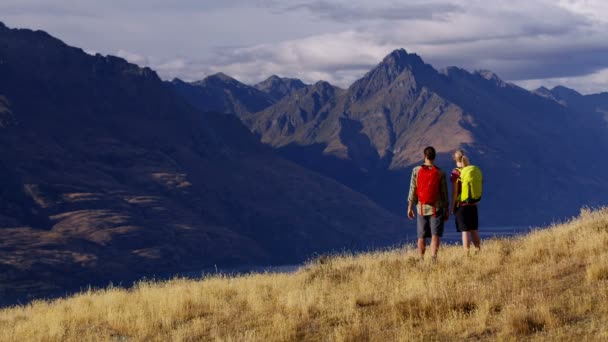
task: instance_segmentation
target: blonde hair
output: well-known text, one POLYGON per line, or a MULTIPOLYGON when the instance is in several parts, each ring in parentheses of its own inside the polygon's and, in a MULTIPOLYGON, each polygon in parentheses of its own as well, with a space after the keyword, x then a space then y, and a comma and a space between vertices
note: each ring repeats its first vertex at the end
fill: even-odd
POLYGON ((462 158, 464 157, 464 151, 460 149, 458 149, 454 152, 453 156, 453 160, 457 162, 462 162, 462 158))
POLYGON ((463 150, 462 149, 458 149, 454 152, 453 157, 454 161, 458 164, 462 164, 462 167, 470 165, 470 163, 468 157, 466 157, 463 150))

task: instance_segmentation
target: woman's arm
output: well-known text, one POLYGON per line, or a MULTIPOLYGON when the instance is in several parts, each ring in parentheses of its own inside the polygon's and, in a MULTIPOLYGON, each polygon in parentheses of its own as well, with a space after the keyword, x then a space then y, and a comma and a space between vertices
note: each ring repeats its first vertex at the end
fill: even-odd
POLYGON ((453 175, 449 178, 451 178, 452 188, 452 193, 449 210, 453 213, 455 212, 455 208, 457 201, 459 186, 458 181, 458 177, 454 177, 454 175, 453 175))

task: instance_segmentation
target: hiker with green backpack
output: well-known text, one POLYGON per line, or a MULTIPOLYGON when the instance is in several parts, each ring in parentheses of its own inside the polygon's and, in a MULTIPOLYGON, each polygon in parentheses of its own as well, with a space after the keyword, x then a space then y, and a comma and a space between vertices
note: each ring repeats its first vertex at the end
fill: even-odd
POLYGON ((455 217, 457 231, 462 233, 462 237, 463 247, 468 255, 470 248, 471 239, 478 253, 480 249, 480 238, 478 230, 478 212, 477 203, 481 200, 482 190, 482 177, 481 170, 476 166, 470 164, 463 151, 459 149, 455 151, 453 157, 457 167, 453 169, 450 177, 452 185, 452 194, 450 206, 451 210, 455 217))
POLYGON ((408 216, 412 221, 415 215, 414 210, 414 205, 416 205, 417 219, 417 245, 420 258, 423 258, 425 253, 427 238, 431 238, 431 255, 433 260, 436 260, 437 254, 439 248, 440 240, 443 235, 444 223, 449 218, 449 212, 448 207, 449 203, 446 176, 445 172, 434 165, 436 153, 435 149, 431 146, 424 148, 424 164, 420 166, 415 167, 412 172, 408 200, 408 216))

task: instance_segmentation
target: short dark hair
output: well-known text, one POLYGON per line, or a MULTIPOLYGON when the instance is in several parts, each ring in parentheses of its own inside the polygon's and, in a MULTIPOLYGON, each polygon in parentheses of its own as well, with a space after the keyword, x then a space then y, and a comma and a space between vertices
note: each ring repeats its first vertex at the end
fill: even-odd
POLYGON ((424 149, 424 157, 433 162, 436 156, 436 152, 434 148, 435 147, 429 146, 424 149))

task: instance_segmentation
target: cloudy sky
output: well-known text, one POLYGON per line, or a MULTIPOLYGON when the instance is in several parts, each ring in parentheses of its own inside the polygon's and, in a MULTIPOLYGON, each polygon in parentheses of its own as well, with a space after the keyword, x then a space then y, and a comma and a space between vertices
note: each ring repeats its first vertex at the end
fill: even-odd
POLYGON ((88 52, 117 55, 135 63, 152 67, 165 79, 179 77, 186 80, 197 80, 221 71, 247 83, 255 83, 273 74, 288 77, 296 77, 310 83, 321 79, 345 87, 361 76, 395 48, 402 48, 418 54, 437 69, 453 65, 471 70, 490 69, 504 79, 528 88, 544 85, 550 87, 561 84, 585 93, 608 91, 608 1, 598 0, 418 0, 404 1, 382 0, 367 1, 351 0, 222 0, 218 1, 196 0, 102 0, 3 0, 0 4, 0 21, 11 27, 42 29, 70 44, 83 48, 88 52))

